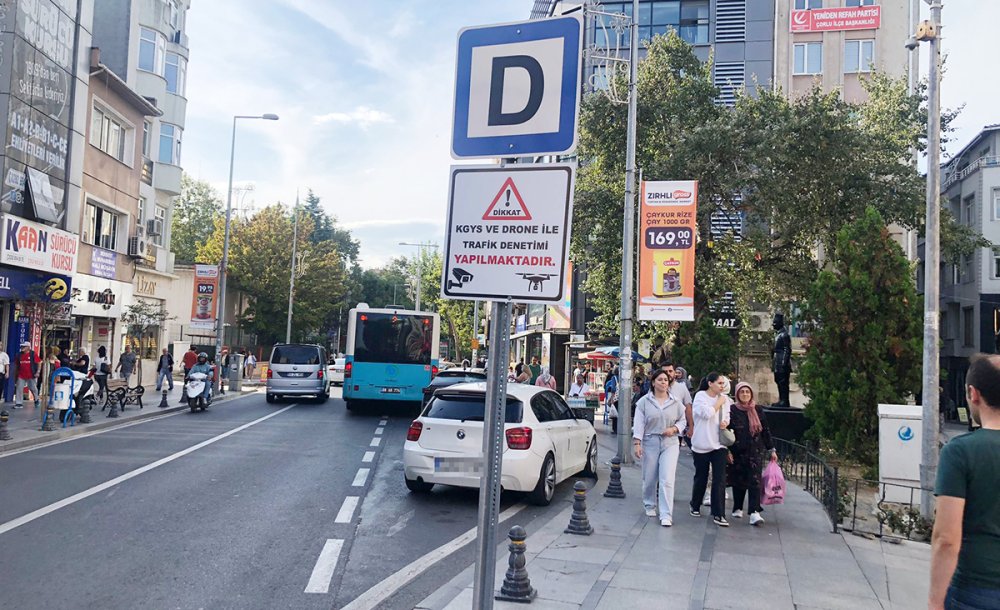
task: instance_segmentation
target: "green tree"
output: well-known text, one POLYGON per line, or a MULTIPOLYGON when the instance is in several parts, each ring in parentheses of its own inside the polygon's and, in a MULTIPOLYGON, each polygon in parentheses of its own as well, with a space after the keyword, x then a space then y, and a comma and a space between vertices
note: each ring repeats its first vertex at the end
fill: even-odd
POLYGON ((224 217, 223 203, 219 195, 206 181, 193 179, 186 173, 182 175, 180 196, 175 199, 171 224, 171 249, 179 263, 192 263, 197 261, 198 249, 203 246, 214 233, 217 220, 224 217))
POLYGON ((682 325, 677 333, 673 356, 676 363, 685 367, 693 382, 696 382, 712 371, 731 376, 735 370, 737 355, 737 339, 727 330, 715 326, 712 316, 705 310, 693 324, 682 325))
POLYGON ((814 422, 811 433, 817 438, 828 439, 832 447, 843 455, 849 455, 868 466, 876 466, 878 454, 878 403, 901 403, 918 390, 921 378, 921 303, 916 292, 912 270, 901 249, 890 237, 883 217, 871 206, 860 218, 840 229, 835 237, 835 254, 810 287, 803 315, 810 325, 808 348, 797 379, 809 399, 805 414, 814 422))
POLYGON ((127 330, 127 343, 132 346, 137 357, 137 385, 142 385, 142 362, 144 358, 155 359, 160 356, 151 348, 155 343, 154 333, 163 328, 165 322, 177 318, 168 314, 162 303, 155 303, 139 299, 124 309, 121 319, 127 330))
MULTIPOLYGON (((241 319, 245 329, 256 334, 262 345, 284 340, 288 309, 293 235, 293 218, 284 206, 277 204, 265 208, 246 221, 234 219, 232 223, 229 268, 229 283, 250 295, 249 304, 241 319)), ((310 214, 300 208, 297 247, 298 256, 292 335, 293 340, 312 340, 326 342, 328 331, 335 326, 338 306, 343 299, 348 285, 346 266, 334 242, 329 240, 318 243, 310 241, 314 225, 310 214)), ((216 222, 215 233, 197 254, 204 260, 221 260, 224 222, 216 222)))

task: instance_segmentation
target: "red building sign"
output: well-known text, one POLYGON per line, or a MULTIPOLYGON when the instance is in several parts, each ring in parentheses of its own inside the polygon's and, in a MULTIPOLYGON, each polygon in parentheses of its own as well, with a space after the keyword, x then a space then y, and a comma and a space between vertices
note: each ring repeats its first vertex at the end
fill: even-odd
POLYGON ((791 11, 790 26, 790 32, 813 32, 876 29, 880 27, 881 13, 881 7, 877 5, 870 6, 814 9, 810 10, 795 10, 791 11))

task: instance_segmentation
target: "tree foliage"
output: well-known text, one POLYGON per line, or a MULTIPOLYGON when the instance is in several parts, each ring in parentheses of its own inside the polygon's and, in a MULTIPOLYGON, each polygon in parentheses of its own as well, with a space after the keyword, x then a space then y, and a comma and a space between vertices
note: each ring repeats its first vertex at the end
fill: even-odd
POLYGON ((223 203, 218 193, 206 181, 193 179, 186 172, 181 178, 181 195, 175 199, 171 224, 171 248, 178 263, 192 263, 197 261, 198 249, 203 246, 213 234, 217 220, 224 217, 223 203))
POLYGON ((695 383, 710 372, 717 372, 727 375, 732 375, 736 369, 737 349, 737 340, 728 330, 715 326, 713 319, 706 310, 693 324, 682 325, 678 330, 673 355, 676 363, 684 367, 695 383))
MULTIPOLYGON (((717 105, 710 64, 700 62, 689 45, 674 34, 654 37, 638 70, 637 162, 647 180, 697 179, 699 184, 695 309, 698 317, 729 292, 744 322, 754 304, 780 305, 805 299, 826 258, 836 256, 838 231, 865 215, 866 207, 873 206, 886 223, 923 231, 924 181, 911 160, 911 150, 924 148, 926 118, 923 93, 909 94, 905 83, 876 73, 864 81, 870 100, 859 104, 842 101, 839 92, 827 93, 818 88, 788 99, 783 92, 758 88, 754 95, 739 95, 734 108, 717 105), (732 218, 744 231, 739 240, 711 233, 712 215, 732 218)), ((617 335, 619 323, 627 108, 596 92, 585 99, 580 120, 580 163, 575 200, 572 254, 587 270, 586 290, 597 316, 590 329, 598 334, 617 335)), ((968 252, 989 242, 942 214, 942 235, 945 257, 968 252)), ((671 332, 664 324, 637 324, 635 337, 658 337, 671 332)), ((945 130, 953 113, 942 117, 945 130)))
POLYGON ((797 379, 809 399, 806 414, 814 422, 812 434, 829 441, 836 450, 872 467, 878 462, 878 403, 901 403, 918 390, 921 378, 921 306, 915 288, 912 270, 901 249, 889 236, 884 218, 870 206, 861 217, 839 230, 834 238, 835 253, 810 287, 804 311, 809 328, 809 343, 797 379))
MULTIPOLYGON (((294 221, 291 211, 280 203, 264 208, 248 220, 232 219, 228 282, 250 296, 248 306, 241 318, 241 323, 249 332, 256 333, 262 345, 284 340, 288 308, 294 221)), ((347 265, 333 240, 313 241, 314 221, 309 211, 299 208, 298 221, 295 297, 293 312, 292 339, 298 341, 306 340, 327 343, 328 332, 335 326, 336 311, 347 291, 347 265)), ((201 260, 221 260, 223 243, 224 221, 218 221, 211 239, 197 252, 201 260)))

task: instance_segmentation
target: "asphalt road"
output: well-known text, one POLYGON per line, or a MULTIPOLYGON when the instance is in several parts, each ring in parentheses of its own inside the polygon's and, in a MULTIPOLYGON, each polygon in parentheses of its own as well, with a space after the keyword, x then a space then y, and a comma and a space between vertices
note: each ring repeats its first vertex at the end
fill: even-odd
MULTIPOLYGON (((0 608, 341 608, 370 590, 384 590, 394 573, 476 526, 478 494, 471 490, 438 488, 428 495, 409 494, 402 482, 402 445, 413 413, 398 409, 359 415, 348 413, 338 398, 321 405, 306 401, 268 405, 260 393, 217 405, 205 413, 181 413, 0 458, 0 608)), ((410 608, 475 561, 472 543, 434 563, 421 575, 392 593, 378 608, 410 608)), ((545 519, 571 502, 572 480, 560 485, 552 507, 525 507, 500 529, 545 519)), ((502 510, 521 505, 521 494, 504 494, 502 510)))

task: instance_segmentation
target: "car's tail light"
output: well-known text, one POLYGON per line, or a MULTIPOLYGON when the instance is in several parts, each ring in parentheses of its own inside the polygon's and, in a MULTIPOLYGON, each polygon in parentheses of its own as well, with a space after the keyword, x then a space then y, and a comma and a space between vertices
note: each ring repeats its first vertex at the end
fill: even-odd
POLYGON ((273 377, 273 370, 269 368, 268 367, 267 374, 267 379, 272 379, 273 377))
POLYGON ((351 376, 353 366, 351 362, 347 362, 346 364, 345 362, 344 373, 344 377, 346 378, 350 378, 351 376))
POLYGON ((406 441, 418 441, 422 431, 422 423, 418 421, 413 421, 410 426, 407 434, 406 441))
POLYGON ((320 368, 317 372, 317 378, 321 380, 322 380, 324 376, 324 372, 322 368, 320 368))
POLYGON ((520 427, 516 428, 511 428, 506 430, 506 439, 508 448, 514 450, 525 450, 530 449, 532 438, 532 432, 531 428, 525 427, 520 427))
POLYGON ((432 379, 438 375, 439 371, 439 370, 438 366, 434 365, 432 365, 431 370, 432 375, 432 379))

